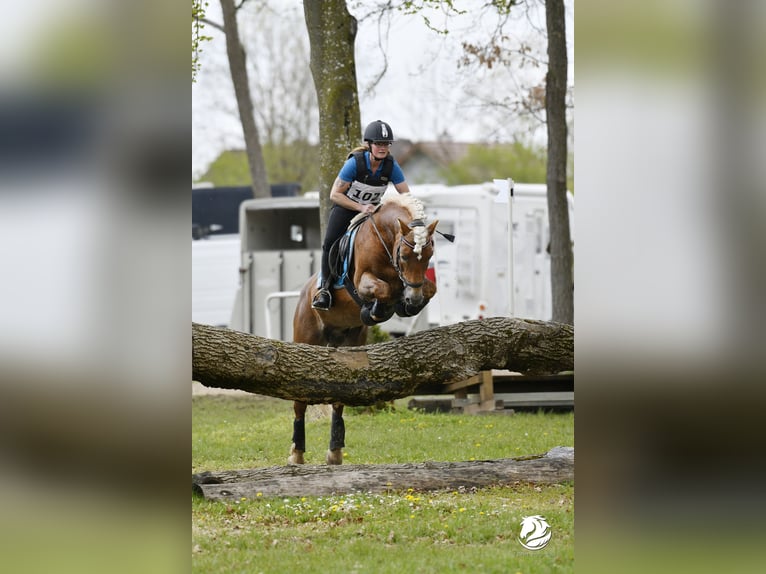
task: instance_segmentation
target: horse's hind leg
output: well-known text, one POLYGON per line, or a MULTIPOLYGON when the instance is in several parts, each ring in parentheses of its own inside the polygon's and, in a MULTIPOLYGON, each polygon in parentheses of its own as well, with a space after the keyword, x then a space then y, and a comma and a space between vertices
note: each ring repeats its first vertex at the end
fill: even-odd
POLYGON ((293 435, 292 439, 293 443, 290 450, 290 454, 288 458, 288 464, 304 464, 305 440, 305 415, 307 408, 307 403, 298 401, 294 401, 293 407, 295 416, 293 424, 293 435))
POLYGON ((331 426, 330 446, 326 456, 326 463, 329 465, 338 465, 342 464, 343 455, 342 448, 345 447, 345 427, 342 415, 343 413, 344 405, 340 403, 333 403, 333 412, 331 426))

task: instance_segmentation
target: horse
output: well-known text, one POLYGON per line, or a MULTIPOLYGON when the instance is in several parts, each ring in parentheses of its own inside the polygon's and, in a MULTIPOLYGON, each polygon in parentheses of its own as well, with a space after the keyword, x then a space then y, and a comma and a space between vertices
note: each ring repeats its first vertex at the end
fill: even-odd
MULTIPOLYGON (((318 288, 318 277, 315 273, 302 288, 293 321, 293 342, 335 347, 344 346, 360 346, 366 344, 368 327, 388 320, 396 313, 400 316, 414 316, 423 309, 436 292, 436 285, 425 276, 434 249, 433 234, 439 221, 426 226, 423 204, 408 194, 386 196, 373 214, 354 217, 346 234, 338 241, 351 244, 352 253, 345 273, 335 266, 333 304, 329 310, 321 311, 311 308, 311 302, 318 288), (346 289, 338 288, 336 278, 345 275, 346 289)), ((326 463, 332 465, 342 464, 342 449, 345 445, 344 404, 332 403, 331 433, 329 448, 326 454, 326 463)), ((287 464, 303 464, 305 448, 305 417, 307 402, 294 401, 293 437, 287 464)), ((331 267, 333 258, 334 248, 331 252, 331 267)))

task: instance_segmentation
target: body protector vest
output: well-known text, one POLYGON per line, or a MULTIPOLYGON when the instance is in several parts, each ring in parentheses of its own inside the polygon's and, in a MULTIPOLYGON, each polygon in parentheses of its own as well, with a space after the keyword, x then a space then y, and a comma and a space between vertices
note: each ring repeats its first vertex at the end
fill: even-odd
POLYGON ((389 155, 384 159, 382 169, 379 175, 375 175, 371 173, 367 166, 364 155, 364 150, 350 153, 348 158, 354 157, 356 164, 356 178, 352 183, 346 195, 354 201, 362 205, 370 204, 377 205, 380 201, 387 188, 393 169, 394 163, 393 158, 389 155))

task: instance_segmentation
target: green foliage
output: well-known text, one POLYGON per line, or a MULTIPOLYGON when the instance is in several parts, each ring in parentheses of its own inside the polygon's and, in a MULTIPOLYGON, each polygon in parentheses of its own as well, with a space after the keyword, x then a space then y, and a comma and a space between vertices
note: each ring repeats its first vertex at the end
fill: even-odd
POLYGON ((491 146, 479 144, 469 146, 467 154, 463 159, 453 163, 443 170, 442 174, 448 185, 456 185, 478 183, 489 181, 495 178, 506 178, 510 175, 514 180, 527 183, 544 183, 546 179, 546 157, 544 152, 517 142, 513 144, 500 144, 491 146))
POLYGON ((203 34, 202 31, 206 25, 202 21, 205 15, 205 11, 209 3, 204 0, 192 0, 191 7, 192 5, 192 82, 195 82, 197 74, 200 68, 199 55, 202 51, 201 44, 202 42, 211 40, 212 38, 203 34))
POLYGON ((251 181, 247 159, 246 152, 242 150, 228 150, 221 153, 211 164, 206 172, 200 177, 200 181, 211 182, 217 187, 228 186, 243 186, 250 185, 251 181))
MULTIPOLYGON (((295 142, 288 144, 265 144, 262 149, 269 184, 296 182, 300 183, 303 192, 317 189, 318 173, 317 146, 304 142, 295 142)), ((221 153, 200 178, 200 181, 210 182, 217 186, 243 186, 250 185, 250 173, 245 150, 228 150, 221 153)))
POLYGON ((318 189, 319 173, 319 156, 318 147, 305 141, 293 141, 295 142, 278 144, 268 143, 263 146, 263 155, 266 169, 270 183, 299 182, 304 192, 318 189))
MULTIPOLYGON (((511 144, 502 144, 490 145, 478 144, 470 145, 466 156, 441 170, 441 175, 447 185, 459 185, 479 183, 497 178, 504 179, 510 175, 515 181, 527 183, 546 183, 547 155, 543 149, 531 147, 519 142, 511 144)), ((573 155, 570 151, 568 155, 567 180, 567 188, 574 193, 574 183, 573 172, 574 164, 573 155)))
POLYGON ((380 327, 380 325, 374 325, 368 329, 367 344, 374 344, 384 342, 391 340, 391 335, 380 327))
MULTIPOLYGON (((421 572, 429 573, 458 571, 543 573, 572 571, 574 562, 573 485, 519 486, 427 492, 409 490, 382 494, 360 493, 319 497, 311 496, 277 498, 260 496, 223 503, 192 499, 192 572, 284 572, 286 568, 307 573, 328 571, 421 572), (548 547, 534 553, 523 549, 516 539, 522 516, 541 514, 550 522, 554 534, 548 547)), ((406 410, 405 399, 397 402, 398 409, 369 416, 346 410, 346 463, 396 463, 435 460, 479 460, 542 453, 557 445, 573 445, 574 414, 518 413, 512 416, 474 416, 424 413, 406 410)), ((192 472, 283 465, 288 452, 292 427, 292 403, 253 395, 240 396, 194 396, 192 402, 192 472)), ((306 426, 308 464, 321 464, 329 437, 329 416, 312 420, 310 411, 306 426)))

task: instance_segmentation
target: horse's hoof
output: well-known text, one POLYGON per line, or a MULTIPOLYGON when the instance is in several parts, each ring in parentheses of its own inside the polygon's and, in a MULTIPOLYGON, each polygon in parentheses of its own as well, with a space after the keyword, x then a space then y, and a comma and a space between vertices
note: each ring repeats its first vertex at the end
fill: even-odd
POLYGON ((329 465, 341 465, 343 457, 342 449, 338 449, 334 450, 328 450, 326 456, 326 463, 329 465))
POLYGON ((305 464, 304 457, 304 451, 300 450, 296 450, 294 445, 291 446, 290 454, 288 458, 288 464, 291 465, 305 464))
POLYGON ((368 326, 372 326, 377 323, 375 319, 371 316, 371 308, 367 306, 361 308, 360 314, 360 318, 364 325, 368 326))
POLYGON ((411 317, 417 315, 426 305, 421 305, 417 306, 409 304, 402 302, 396 303, 396 314, 401 317, 411 317))
POLYGON ((363 323, 368 326, 372 326, 386 321, 392 317, 394 313, 394 310, 392 306, 386 306, 377 301, 373 304, 362 307, 360 311, 360 318, 363 323))

